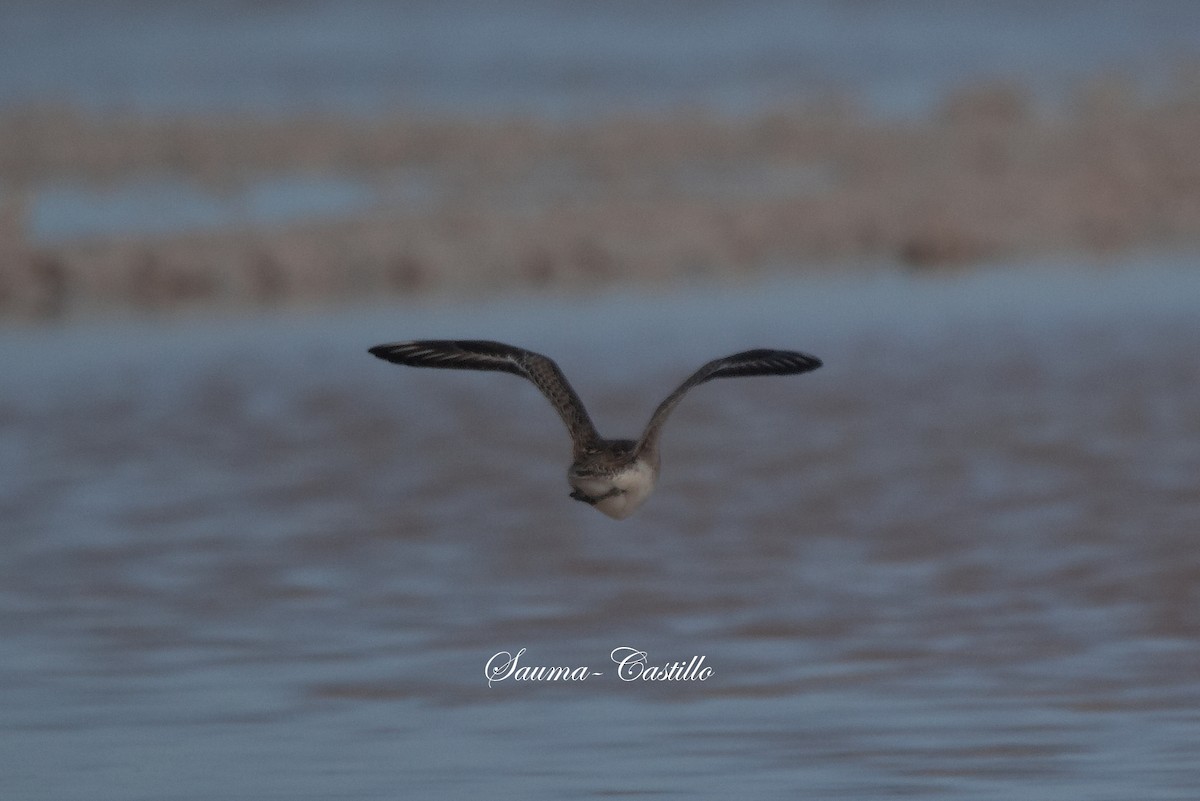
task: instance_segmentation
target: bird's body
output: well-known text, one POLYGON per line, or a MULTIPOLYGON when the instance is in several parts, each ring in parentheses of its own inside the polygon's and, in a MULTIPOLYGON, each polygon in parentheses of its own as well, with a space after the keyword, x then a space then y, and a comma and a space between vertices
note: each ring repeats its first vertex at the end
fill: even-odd
POLYGON ((585 408, 557 365, 546 356, 502 343, 477 340, 426 340, 379 345, 370 349, 371 354, 391 362, 411 366, 500 371, 520 375, 535 384, 550 401, 566 425, 572 440, 574 460, 567 475, 572 491, 570 497, 589 504, 613 519, 624 519, 634 512, 653 491, 659 472, 659 437, 664 421, 686 392, 703 382, 720 377, 797 374, 814 370, 823 364, 819 359, 800 352, 762 349, 747 351, 709 362, 694 373, 659 405, 639 440, 607 440, 599 436, 585 408))
POLYGON ((576 460, 568 470, 568 481, 573 489, 571 497, 590 504, 613 519, 625 519, 644 502, 654 488, 659 472, 658 450, 638 451, 637 442, 630 440, 603 440, 597 443, 597 449, 576 460))

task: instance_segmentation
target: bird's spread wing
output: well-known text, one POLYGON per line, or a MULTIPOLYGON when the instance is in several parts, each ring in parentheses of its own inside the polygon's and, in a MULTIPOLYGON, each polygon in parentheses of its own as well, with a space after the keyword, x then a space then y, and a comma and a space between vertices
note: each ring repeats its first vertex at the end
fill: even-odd
POLYGON ((663 401, 654 412, 639 442, 638 450, 656 449, 658 436, 667 417, 689 390, 707 381, 717 378, 769 375, 787 375, 808 372, 822 366, 821 360, 811 355, 793 351, 762 349, 754 349, 714 360, 704 365, 686 380, 663 401))
POLYGON ((475 340, 424 340, 378 345, 369 349, 370 354, 393 363, 411 366, 508 372, 528 379, 546 396, 565 423, 577 453, 598 440, 599 436, 583 404, 555 362, 546 356, 503 343, 475 340))

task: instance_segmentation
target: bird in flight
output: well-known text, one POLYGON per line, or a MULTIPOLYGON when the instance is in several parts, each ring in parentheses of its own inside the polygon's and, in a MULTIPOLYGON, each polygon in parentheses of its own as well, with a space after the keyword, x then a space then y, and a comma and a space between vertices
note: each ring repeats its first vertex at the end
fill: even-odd
POLYGON ((591 505, 613 519, 624 519, 634 512, 653 490, 659 471, 659 436, 667 417, 689 390, 714 378, 801 374, 823 366, 819 358, 795 351, 764 349, 748 350, 708 362, 691 375, 657 406, 639 440, 601 438, 581 401, 555 362, 543 355, 503 343, 478 340, 423 340, 378 345, 369 349, 370 354, 393 363, 410 366, 507 372, 529 379, 545 395, 565 423, 573 444, 573 462, 567 472, 571 498, 591 505))

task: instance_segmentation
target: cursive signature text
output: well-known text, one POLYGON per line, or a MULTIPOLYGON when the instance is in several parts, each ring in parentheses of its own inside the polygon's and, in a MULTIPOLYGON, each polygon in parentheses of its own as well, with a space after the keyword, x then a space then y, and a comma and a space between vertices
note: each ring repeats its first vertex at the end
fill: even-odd
MULTIPOLYGON (((648 653, 644 650, 628 646, 621 646, 610 651, 610 659, 616 666, 616 674, 621 681, 707 681, 714 673, 714 668, 705 664, 705 655, 693 655, 689 660, 650 665, 648 653)), ((517 652, 500 651, 490 657, 484 667, 484 675, 490 688, 494 683, 509 680, 520 682, 581 682, 604 674, 585 665, 572 666, 564 665, 551 666, 522 664, 522 659, 526 654, 527 648, 520 648, 517 652)))

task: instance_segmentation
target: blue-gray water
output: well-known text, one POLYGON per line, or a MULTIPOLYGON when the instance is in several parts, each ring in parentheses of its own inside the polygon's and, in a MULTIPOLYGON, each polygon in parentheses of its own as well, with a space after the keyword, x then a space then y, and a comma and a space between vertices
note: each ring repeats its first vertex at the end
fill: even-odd
POLYGON ((347 310, 327 316, 10 329, 0 337, 0 519, 0 790, 9 799, 551 799, 625 796, 702 798, 1193 799, 1200 782, 1200 360, 1200 279, 1189 258, 1145 258, 1107 268, 1008 267, 957 277, 814 278, 666 294, 347 310), (822 370, 800 377, 717 381, 694 390, 667 426, 662 483, 638 515, 619 524, 566 497, 569 448, 556 416, 531 385, 509 376, 408 369, 372 360, 365 347, 389 339, 445 335, 508 339, 557 357, 607 435, 634 434, 659 398, 694 367, 714 356, 757 345, 806 349, 826 359, 822 370), (654 665, 703 655, 715 673, 705 682, 621 682, 607 655, 620 645, 645 649, 654 665), (605 675, 574 684, 486 683, 483 666, 494 653, 523 649, 528 664, 586 666, 605 675))
POLYGON ((948 0, 783 2, 565 2, 534 0, 501 3, 358 0, 307 2, 80 2, 76 0, 8 0, 0 6, 0 105, 65 100, 92 108, 156 112, 233 109, 259 113, 315 108, 371 114, 396 109, 420 112, 587 115, 625 108, 699 105, 737 113, 832 93, 850 93, 874 108, 895 114, 923 110, 959 85, 998 77, 1026 83, 1038 92, 1058 93, 1077 80, 1112 71, 1156 82, 1200 54, 1200 6, 1189 0, 1149 0, 1135 5, 1112 0, 1064 0, 961 3, 948 0))

